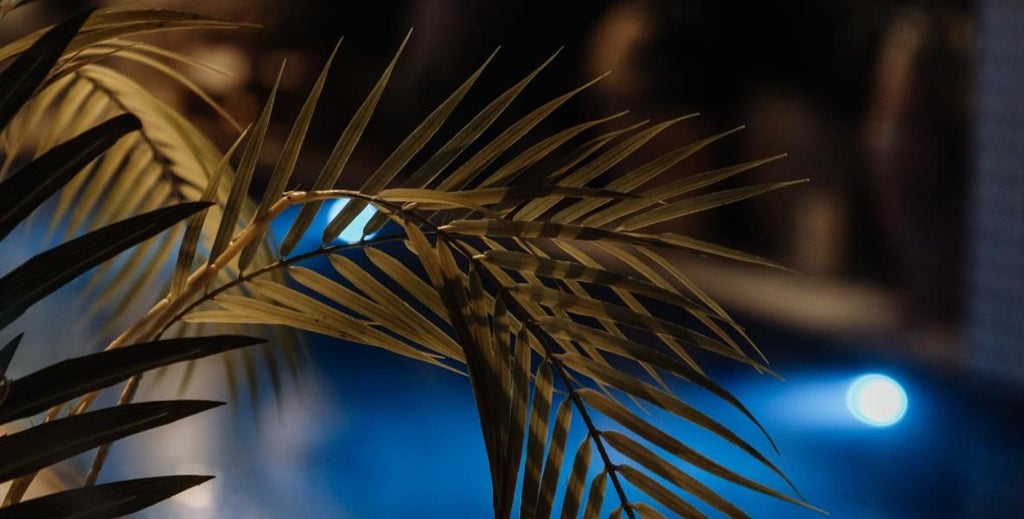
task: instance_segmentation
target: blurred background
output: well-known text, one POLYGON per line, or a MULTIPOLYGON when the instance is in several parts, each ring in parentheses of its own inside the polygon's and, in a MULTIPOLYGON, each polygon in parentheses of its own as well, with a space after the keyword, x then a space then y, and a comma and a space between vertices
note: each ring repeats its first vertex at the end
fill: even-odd
MULTIPOLYGON (((268 175, 297 110, 335 43, 345 36, 296 178, 309 186, 341 130, 411 27, 415 31, 354 159, 357 168, 338 185, 355 188, 403 137, 500 44, 499 54, 453 118, 462 121, 561 47, 561 53, 502 118, 506 121, 609 70, 613 73, 557 112, 533 134, 535 139, 568 125, 629 109, 619 125, 701 112, 653 140, 622 171, 690 141, 745 125, 740 131, 676 166, 680 176, 786 152, 787 156, 746 173, 735 185, 806 178, 811 182, 672 224, 674 230, 771 258, 801 271, 799 275, 686 256, 677 258, 698 282, 744 323, 787 381, 781 384, 725 365, 713 370, 763 421, 783 451, 778 462, 810 501, 839 517, 1024 517, 1024 447, 1015 433, 1024 404, 1024 129, 1024 5, 1012 0, 852 0, 751 3, 734 0, 605 0, 565 3, 450 0, 347 2, 318 0, 204 2, 185 0, 147 3, 258 24, 263 27, 225 32, 168 32, 153 39, 231 72, 230 76, 185 69, 243 124, 254 120, 284 59, 288 65, 261 170, 268 175), (886 375, 901 384, 908 404, 903 420, 881 428, 858 420, 847 399, 850 381, 869 372, 886 375)), ((283 402, 206 420, 189 435, 178 429, 150 433, 167 451, 165 462, 178 471, 183 462, 212 465, 220 478, 151 513, 155 516, 272 517, 301 513, 313 517, 482 517, 490 513, 488 474, 469 387, 463 379, 378 352, 331 343, 310 337, 313 366, 304 382, 287 390, 283 402), (216 448, 203 438, 210 433, 222 437, 216 448)), ((225 149, 235 137, 233 128, 192 95, 159 78, 144 79, 161 97, 185 110, 225 149)), ((23 24, 5 24, 7 31, 24 32, 91 3, 41 0, 17 12, 23 24)), ((717 484, 755 517, 812 517, 816 514, 717 484)), ((127 475, 154 471, 151 452, 133 450, 131 440, 115 450, 127 475)), ((711 415, 749 434, 748 426, 709 402, 711 415)))

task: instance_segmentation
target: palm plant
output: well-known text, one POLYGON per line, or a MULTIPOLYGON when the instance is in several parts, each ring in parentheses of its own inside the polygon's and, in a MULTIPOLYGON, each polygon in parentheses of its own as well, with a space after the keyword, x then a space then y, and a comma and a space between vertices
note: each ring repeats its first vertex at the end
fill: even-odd
MULTIPOLYGON (((103 307, 119 296, 114 322, 156 285, 166 294, 107 344, 104 352, 62 363, 11 383, 10 396, 0 404, 2 422, 47 411, 44 423, 11 436, 49 438, 26 449, 0 448, 4 480, 13 480, 0 515, 94 506, 97 518, 131 512, 205 480, 203 476, 177 476, 94 486, 111 440, 212 407, 204 402, 131 403, 143 371, 220 352, 230 374, 239 363, 254 381, 253 340, 240 332, 275 324, 375 347, 465 375, 473 390, 491 474, 495 517, 510 517, 517 503, 522 517, 597 517, 609 493, 614 515, 659 517, 649 500, 680 516, 703 517, 700 506, 743 517, 741 508, 675 465, 678 460, 749 489, 808 507, 785 476, 758 448, 676 396, 664 378, 670 374, 714 395, 761 427, 748 408, 704 372, 705 359, 717 355, 773 375, 741 326, 669 260, 679 250, 782 269, 768 260, 676 233, 643 232, 651 226, 791 185, 791 181, 701 193, 697 191, 776 158, 761 159, 671 180, 672 166, 733 131, 688 143, 632 170, 612 175, 613 168, 667 128, 687 117, 605 131, 579 144, 578 139, 611 123, 619 114, 583 122, 515 149, 542 120, 594 81, 550 100, 490 137, 488 132, 508 106, 553 59, 554 55, 488 104, 436 150, 428 145, 495 56, 490 57, 412 131, 357 189, 335 189, 396 67, 405 41, 348 123, 309 191, 287 190, 334 56, 333 52, 298 114, 258 204, 247 196, 273 113, 276 85, 257 119, 224 155, 185 118, 105 63, 112 58, 134 60, 193 87, 168 61, 196 64, 185 56, 133 40, 140 33, 166 29, 233 28, 236 24, 171 10, 104 10, 88 13, 0 48, 0 59, 13 60, 1 80, 5 93, 0 106, 6 146, 2 219, 8 231, 57 190, 56 218, 85 235, 29 261, 3 278, 3 326, 59 285, 186 218, 184 228, 144 242, 118 264, 119 277, 93 272, 89 304, 103 307), (641 400, 701 427, 766 466, 796 493, 794 497, 735 472, 638 415, 641 400), (35 470, 101 445, 82 488, 18 504, 35 470), (297 248, 325 200, 348 200, 310 251, 297 248), (99 389, 127 379, 116 407, 87 413, 99 389), (299 213, 279 245, 266 237, 270 223, 295 205, 299 213), (335 241, 369 205, 377 211, 354 244, 335 241), (574 422, 587 433, 564 471, 568 434, 574 422), (334 272, 326 276, 302 265, 319 256, 327 258, 334 272), (51 432, 61 422, 74 430, 90 441, 68 442, 66 432, 51 432), (385 244, 403 243, 415 260, 411 265, 385 244), (598 428, 597 413, 616 423, 616 429, 598 428), (37 132, 36 154, 25 150, 31 132, 37 132), (555 493, 564 485, 566 497, 556 512, 555 493), (63 419, 61 403, 80 397, 63 419), (8 175, 24 155, 36 157, 8 175), (177 250, 173 271, 162 270, 177 250)), ((299 364, 295 343, 279 333, 278 347, 262 350, 276 387, 278 364, 299 364)), ((15 338, 0 357, 4 369, 18 342, 15 338)))

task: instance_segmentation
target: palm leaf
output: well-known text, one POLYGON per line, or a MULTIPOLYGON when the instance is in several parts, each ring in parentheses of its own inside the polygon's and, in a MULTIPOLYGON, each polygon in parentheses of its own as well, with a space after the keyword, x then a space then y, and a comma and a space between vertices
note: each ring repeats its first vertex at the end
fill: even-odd
POLYGON ((489 128, 498 117, 526 87, 559 53, 556 52, 534 70, 493 100, 464 126, 429 159, 409 177, 404 186, 410 188, 422 188, 429 185, 454 161, 479 138, 481 134, 489 128))
POLYGON ((247 193, 256 165, 257 160, 262 150, 276 95, 284 70, 284 64, 282 64, 273 87, 261 113, 249 135, 249 139, 241 157, 239 165, 232 183, 230 194, 223 208, 223 213, 210 253, 211 264, 226 248, 234 233, 243 204, 249 201, 247 193))
POLYGON ((239 132, 243 128, 223 106, 185 74, 170 66, 157 58, 164 58, 200 67, 221 75, 230 75, 230 74, 178 53, 132 41, 115 40, 97 45, 90 49, 83 50, 76 55, 80 57, 94 57, 93 61, 78 59, 73 65, 60 69, 65 74, 72 72, 75 67, 101 61, 107 58, 120 58, 142 65, 160 73, 183 87, 190 93, 196 96, 239 132))
MULTIPOLYGON (((560 184, 572 186, 582 186, 589 183, 641 147, 660 133, 676 123, 693 116, 685 116, 663 122, 649 128, 637 132, 598 156, 586 164, 559 180, 560 184)), ((515 218, 519 220, 534 220, 556 204, 556 200, 541 199, 532 202, 516 213, 515 218)))
POLYGON ((584 519, 591 519, 600 517, 600 512, 604 497, 607 479, 607 473, 604 470, 592 479, 591 486, 586 505, 585 506, 583 515, 584 519))
POLYGON ((68 400, 122 381, 138 373, 179 362, 196 359, 260 343, 262 339, 240 336, 212 336, 158 341, 93 354, 60 362, 28 375, 10 382, 8 397, 0 406, 0 424, 31 416, 68 400))
POLYGON ((9 178, 0 183, 0 205, 6 209, 0 214, 0 240, 44 201, 63 186, 87 164, 112 146, 125 135, 140 128, 140 122, 135 116, 124 115, 110 120, 49 151, 33 161, 9 178))
MULTIPOLYGON (((609 189, 632 192, 655 178, 706 146, 738 130, 738 129, 721 133, 678 148, 650 161, 643 165, 633 170, 623 174, 608 184, 609 189)), ((576 221, 605 203, 599 200, 583 200, 553 215, 551 220, 568 223, 576 221)))
POLYGON ((35 256, 0 279, 0 328, 5 327, 37 301, 84 272, 134 245, 151 237, 210 204, 194 202, 161 209, 125 220, 85 235, 48 251, 35 256))
POLYGON ((788 482, 781 470, 772 463, 753 447, 730 430, 701 412, 680 400, 670 393, 652 387, 614 368, 608 367, 575 354, 564 354, 560 359, 573 370, 600 382, 642 399, 693 423, 700 426, 739 448, 788 482))
POLYGON ((543 185, 541 186, 516 186, 483 188, 460 191, 440 191, 429 189, 403 188, 394 188, 386 189, 377 194, 375 198, 388 202, 403 203, 414 203, 417 209, 426 210, 434 210, 450 208, 466 208, 490 215, 495 213, 483 206, 525 201, 539 197, 605 199, 618 199, 633 198, 633 195, 609 190, 557 185, 543 185))
POLYGON ((527 439, 526 460, 521 498, 521 517, 530 518, 535 517, 538 497, 540 493, 545 448, 547 441, 553 389, 553 374, 549 363, 543 363, 538 371, 534 395, 532 401, 529 422, 529 433, 527 439))
POLYGON ((480 219, 476 220, 455 220, 441 227, 440 231, 473 236, 528 238, 544 238, 558 240, 600 241, 625 244, 651 248, 664 248, 705 253, 738 261, 786 270, 783 266, 769 260, 693 238, 673 233, 648 234, 614 231, 601 228, 579 226, 542 221, 516 221, 497 219, 480 219))
POLYGON ((368 259, 380 272, 402 288, 421 304, 428 309, 436 316, 447 322, 449 317, 439 294, 418 275, 396 258, 375 248, 365 248, 364 251, 368 259))
MULTIPOLYGON (((253 218, 254 220, 267 213, 273 204, 284 190, 295 169, 304 140, 328 75, 330 69, 341 43, 340 39, 336 44, 302 107, 290 131, 281 154, 268 182, 258 208, 253 218)), ((259 247, 259 241, 254 241, 240 253, 238 263, 240 271, 244 271, 250 264, 259 247)))
POLYGON ((0 452, 7 454, 0 459, 0 481, 7 481, 19 476, 31 473, 57 462, 120 438, 176 421, 223 404, 218 402, 198 401, 172 401, 133 404, 76 415, 41 424, 23 431, 0 437, 0 452))
MULTIPOLYGON (((185 231, 180 245, 171 285, 171 297, 178 295, 184 287, 193 266, 203 228, 208 212, 205 210, 190 217, 187 222, 185 231)), ((244 138, 249 132, 250 127, 243 132, 227 152, 204 190, 201 200, 208 201, 214 200, 220 184, 228 167, 228 161, 244 138)), ((240 264, 240 270, 244 267, 240 264)))
MULTIPOLYGON (((137 172, 139 176, 155 177, 153 195, 132 200, 134 207, 185 197, 211 199, 210 223, 220 230, 201 244, 194 241, 203 217, 195 217, 168 302, 186 323, 280 324, 379 348, 458 372, 464 365, 474 396, 491 471, 495 516, 508 518, 521 479, 521 517, 550 516, 559 486, 566 484, 565 516, 597 516, 609 481, 619 501, 616 515, 659 517, 657 510, 626 495, 637 490, 678 514, 699 515, 694 506, 652 476, 658 476, 719 510, 735 511, 679 474, 669 460, 639 445, 638 439, 651 443, 673 456, 736 484, 798 504, 804 503, 739 474, 658 429, 616 400, 612 390, 664 409, 726 441, 789 481, 768 459, 738 435, 672 394, 661 375, 674 374, 717 396, 758 424, 747 409, 700 370, 696 351, 704 350, 773 374, 762 363, 749 357, 735 339, 746 335, 736 322, 667 259, 670 251, 710 254, 734 260, 779 267, 771 261, 687 236, 634 232, 644 227, 754 196, 789 184, 778 183, 693 195, 688 194, 764 162, 741 164, 665 183, 665 176, 676 164, 732 131, 683 145, 605 184, 595 186, 652 139, 686 117, 610 130, 570 149, 562 158, 551 157, 574 139, 617 116, 585 122, 545 137, 512 157, 503 156, 555 110, 593 82, 532 109, 460 160, 547 62, 490 103, 433 153, 427 146, 483 72, 493 55, 411 132, 355 191, 334 190, 390 79, 408 36, 341 134, 310 191, 282 193, 291 177, 334 54, 324 67, 298 115, 258 208, 245 195, 272 111, 273 93, 255 126, 236 172, 215 166, 226 159, 169 109, 137 92, 138 87, 97 62, 104 49, 95 48, 65 65, 66 81, 58 77, 50 88, 63 89, 57 98, 124 102, 145 124, 137 144, 166 160, 167 167, 137 172), (362 230, 366 236, 389 220, 398 224, 396 233, 349 246, 327 244, 368 204, 380 213, 362 230), (320 248, 310 251, 294 251, 324 200, 347 197, 347 204, 323 232, 320 248), (269 219, 295 203, 302 205, 280 248, 280 261, 260 246, 269 219), (573 414, 578 414, 587 434, 568 473, 562 470, 573 414), (416 268, 378 245, 402 239, 421 265, 416 268), (660 388, 613 366, 611 356, 637 363, 660 388), (299 261, 327 254, 334 271, 327 276, 298 265, 299 261), (598 430, 589 414, 598 412, 625 427, 629 434, 598 430), (592 447, 597 450, 602 466, 583 504, 592 447), (666 319, 653 302, 684 310, 687 321, 666 319), (614 465, 608 453, 614 447, 640 468, 614 465), (421 154, 427 160, 403 182, 404 169, 421 154), (204 245, 209 253, 207 264, 188 273, 204 245), (564 393, 550 431, 555 387, 564 393), (533 352, 542 357, 531 392, 533 352), (225 266, 235 257, 245 274, 225 266), (351 248, 364 248, 366 257, 344 253, 351 248), (285 271, 300 289, 285 286, 285 271)), ((102 186, 72 186, 66 199, 102 203, 104 187, 125 189, 110 173, 113 164, 139 160, 128 143, 87 172, 102 186)), ((109 15, 85 34, 143 64, 129 43, 110 33, 129 34, 129 19, 109 15)), ((144 248, 126 262, 136 288, 154 275, 144 265, 144 248)), ((255 360, 224 358, 255 378, 255 360)), ((186 26, 188 21, 163 12, 151 16, 186 26)), ((161 258, 167 242, 150 245, 161 258)), ((95 117, 111 108, 96 101, 95 117)), ((136 30, 153 30, 149 22, 139 22, 136 30)))
MULTIPOLYGON (((20 344, 23 334, 18 334, 0 349, 0 377, 5 377, 6 372, 20 344)), ((7 391, 5 388, 4 398, 8 395, 7 391)), ((5 378, 5 380, 5 386, 7 383, 5 378)))
MULTIPOLYGON (((697 497, 729 517, 748 517, 745 513, 701 482, 676 467, 660 456, 623 434, 612 432, 606 432, 604 437, 610 445, 624 455, 635 461, 667 481, 671 482, 681 489, 697 497)), ((635 468, 621 469, 636 473, 635 468)))
MULTIPOLYGON (((359 191, 365 194, 375 194, 386 187, 398 174, 401 169, 423 148, 465 96, 495 55, 493 54, 455 91, 417 126, 362 185, 359 191)), ((324 229, 322 241, 326 243, 335 239, 354 219, 366 206, 366 202, 351 199, 324 229)), ((372 233, 375 229, 371 226, 364 233, 372 233)))
MULTIPOLYGON (((440 355, 461 361, 463 357, 462 352, 453 339, 420 313, 352 263, 342 258, 332 258, 336 264, 343 265, 337 270, 350 273, 345 279, 356 278, 357 286, 368 287, 370 291, 365 291, 369 298, 313 271, 299 267, 289 269, 291 277, 297 282, 324 296, 346 309, 361 315, 366 319, 378 325, 395 331, 440 355)), ((270 290, 274 283, 258 285, 270 290)))
MULTIPOLYGON (((109 8, 97 10, 91 14, 67 47, 67 53, 71 54, 105 41, 143 34, 170 30, 191 29, 233 29, 246 25, 216 19, 211 17, 179 11, 154 9, 124 9, 109 8)), ((32 33, 0 47, 0 62, 26 52, 48 31, 44 29, 32 33)), ((80 16, 88 16, 87 12, 80 16)))
POLYGON ((581 263, 543 258, 522 252, 490 250, 476 258, 501 267, 519 272, 528 272, 552 279, 581 281, 601 286, 613 287, 650 297, 654 299, 675 305, 693 312, 701 312, 706 310, 689 298, 676 292, 635 279, 609 270, 587 266, 581 263))
POLYGON ((424 352, 374 327, 372 322, 360 320, 302 294, 275 284, 273 292, 266 290, 266 285, 259 293, 264 296, 275 296, 286 301, 291 306, 283 306, 242 296, 223 295, 214 300, 225 310, 196 311, 184 317, 184 321, 194 323, 275 324, 286 325, 297 329, 309 331, 384 349, 388 351, 439 366, 446 366, 438 361, 437 357, 424 352))
POLYGON ((0 509, 0 519, 11 519, 47 517, 74 517, 78 519, 102 519, 126 516, 142 510, 211 479, 212 476, 183 475, 146 478, 129 480, 70 490, 49 495, 0 509))
MULTIPOLYGON (((350 120, 331 153, 319 175, 312 186, 313 190, 329 189, 334 186, 367 125, 411 33, 406 36, 392 60, 362 104, 350 120)), ((320 206, 318 201, 303 206, 279 247, 282 255, 288 255, 294 248, 311 223, 320 206)))
POLYGON ((555 110, 576 95, 606 76, 602 75, 540 106, 510 126, 443 180, 438 186, 438 190, 462 189, 471 184, 474 178, 497 158, 555 110))
MULTIPOLYGON (((570 294, 553 289, 523 284, 507 287, 510 294, 548 307, 557 308, 579 315, 607 319, 642 330, 647 330, 660 335, 669 336, 691 345, 749 365, 761 371, 768 372, 766 367, 724 345, 718 341, 683 326, 620 306, 594 299, 570 294)), ((689 358, 688 354, 680 350, 676 352, 683 359, 689 358)))
MULTIPOLYGON (((716 476, 736 484, 776 498, 815 510, 818 510, 798 499, 793 498, 762 484, 740 475, 716 462, 641 419, 622 406, 594 391, 587 389, 579 390, 580 396, 593 408, 624 426, 637 435, 685 461, 716 476)), ((601 434, 616 434, 607 431, 601 434)))
MULTIPOLYGON (((646 209, 663 201, 672 199, 692 191, 723 181, 736 175, 783 157, 783 154, 691 175, 645 191, 640 198, 605 208, 588 216, 580 222, 583 226, 602 227, 617 219, 629 216, 646 209)), ((673 153, 688 152, 690 148, 705 141, 698 141, 698 143, 667 154, 638 169, 650 168, 656 171, 663 166, 662 161, 669 157, 674 161, 673 153)), ((568 222, 576 214, 553 216, 556 221, 568 222)), ((617 189, 624 189, 612 181, 609 187, 617 189)), ((622 176, 622 179, 631 178, 634 173, 622 176)), ((718 135, 723 136, 730 132, 726 132, 718 135)))
MULTIPOLYGON (((37 90, 91 13, 86 11, 55 26, 40 36, 17 57, 18 58, 0 74, 0 83, 5 86, 0 94, 0 128, 5 128, 14 116, 37 90)), ((0 57, 1 62, 7 57, 0 57)))
POLYGON ((556 413, 555 426, 548 449, 540 484, 540 491, 537 499, 536 512, 536 517, 550 517, 555 495, 560 479, 560 472, 565 450, 565 445, 571 424, 572 412, 572 403, 567 398, 560 403, 556 413))
POLYGON ((588 435, 583 440, 577 450, 574 460, 563 501, 563 506, 560 515, 562 519, 576 518, 582 503, 583 492, 586 484, 586 480, 591 458, 591 440, 588 435))
MULTIPOLYGON (((704 514, 650 477, 628 465, 619 465, 616 470, 621 474, 633 485, 681 517, 706 518, 704 514)), ((634 505, 639 508, 640 504, 634 505)))
POLYGON ((592 344, 596 348, 657 367, 688 381, 724 400, 739 411, 758 427, 775 449, 774 444, 764 428, 748 409, 733 395, 709 378, 702 372, 683 362, 662 352, 630 340, 615 336, 568 320, 553 318, 543 318, 537 321, 549 334, 592 344))
MULTIPOLYGON (((105 158, 90 165, 61 191, 51 229, 64 217, 68 234, 79 232, 84 228, 95 229, 136 212, 186 200, 202 198, 218 203, 207 211, 210 215, 208 228, 202 233, 192 228, 186 250, 211 250, 215 237, 212 230, 218 226, 232 189, 238 190, 234 172, 217 167, 223 156, 196 128, 168 106, 152 97, 145 88, 110 68, 98 64, 107 55, 120 55, 178 80, 183 78, 154 58, 166 58, 189 63, 186 57, 120 38, 167 28, 238 27, 230 23, 168 11, 146 10, 129 12, 97 11, 71 43, 64 58, 29 107, 17 116, 7 132, 45 128, 39 140, 37 155, 65 138, 68 134, 99 117, 128 110, 144 122, 138 138, 123 139, 105 158), (208 194, 202 191, 216 182, 210 182, 219 170, 223 181, 208 194), (51 125, 33 125, 46 114, 52 114, 51 125)), ((134 251, 126 263, 129 270, 120 276, 107 276, 112 267, 106 264, 95 273, 82 297, 94 303, 85 315, 98 315, 100 307, 116 300, 115 316, 137 307, 144 287, 164 285, 165 271, 157 266, 167 257, 170 241, 147 245, 134 251), (103 292, 97 296, 91 292, 103 286, 103 292)), ((9 141, 4 171, 21 152, 25 131, 18 131, 9 141)), ((174 293, 181 289, 195 251, 185 255, 175 273, 174 293)), ((12 56, 25 51, 38 34, 0 49, 12 56)), ((268 247, 257 239, 257 261, 262 265, 273 261, 268 247)), ((240 221, 251 217, 255 206, 243 196, 238 209, 240 221)), ((291 358, 294 346, 286 343, 285 353, 291 358)), ((279 278, 279 273, 270 272, 269 277, 279 278)), ((271 363, 272 373, 276 368, 276 362, 271 363)))
POLYGON ((501 481, 501 510, 509 510, 505 516, 510 516, 523 453, 523 444, 527 430, 530 389, 529 385, 531 373, 532 353, 529 336, 525 328, 521 328, 516 337, 511 369, 511 384, 509 396, 508 427, 504 449, 504 468, 501 481))
POLYGON ((634 230, 671 220, 717 207, 733 203, 753 197, 778 189, 806 182, 808 180, 797 180, 799 181, 782 182, 742 187, 693 197, 665 205, 628 219, 619 226, 619 230, 634 230))

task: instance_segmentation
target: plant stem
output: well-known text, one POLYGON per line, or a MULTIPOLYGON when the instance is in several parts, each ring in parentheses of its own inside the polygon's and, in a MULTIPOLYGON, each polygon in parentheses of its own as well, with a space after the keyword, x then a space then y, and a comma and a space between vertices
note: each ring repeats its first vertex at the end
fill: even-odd
MULTIPOLYGON (((216 278, 218 273, 225 267, 252 241, 263 237, 270 222, 291 206, 310 202, 341 198, 354 198, 377 204, 380 202, 376 197, 349 190, 323 190, 306 192, 287 192, 264 213, 258 216, 237 234, 225 250, 214 260, 200 267, 190 275, 183 290, 174 298, 166 297, 151 307, 143 317, 126 330, 106 347, 104 351, 149 340, 164 332, 172 319, 180 318, 181 312, 196 295, 205 290, 216 278)), ((8 506, 19 502, 35 477, 34 473, 17 478, 11 483, 2 505, 8 506)), ((82 396, 69 413, 75 415, 85 412, 101 393, 97 390, 82 396)), ((55 406, 47 412, 46 419, 51 420, 58 416, 62 406, 55 406)), ((133 389, 124 403, 130 402, 134 393, 133 389)), ((97 455, 97 461, 102 451, 105 458, 105 452, 101 450, 97 455)))
POLYGON ((397 234, 374 239, 319 248, 312 251, 282 259, 241 276, 216 288, 190 304, 171 318, 165 327, 157 334, 158 338, 164 334, 168 328, 180 320, 199 305, 212 300, 224 292, 260 276, 285 267, 316 257, 328 254, 358 248, 371 247, 404 239, 405 234, 397 234))
MULTIPOLYGON (((111 444, 107 443, 100 446, 94 457, 93 461, 83 486, 90 486, 94 485, 103 467, 108 455, 111 444)), ((139 386, 143 374, 139 373, 131 377, 126 384, 119 398, 117 405, 128 405, 133 399, 139 386)))

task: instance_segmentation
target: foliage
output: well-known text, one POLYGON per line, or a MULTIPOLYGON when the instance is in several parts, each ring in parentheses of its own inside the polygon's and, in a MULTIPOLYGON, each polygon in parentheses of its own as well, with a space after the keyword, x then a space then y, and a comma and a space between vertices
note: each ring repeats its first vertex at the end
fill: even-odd
MULTIPOLYGON (((191 87, 187 79, 161 61, 190 59, 130 39, 155 30, 238 27, 212 18, 171 11, 106 9, 87 14, 0 48, 0 59, 14 59, 4 73, 0 111, 7 144, 4 177, 24 154, 28 135, 39 127, 36 157, 0 183, 0 228, 8 231, 59 189, 56 212, 72 232, 90 231, 8 273, 1 281, 3 327, 47 293, 116 254, 142 242, 122 266, 122 283, 95 272, 94 283, 108 285, 90 303, 101 307, 126 290, 119 309, 134 305, 146 287, 166 283, 166 295, 97 354, 58 364, 11 383, 0 412, 5 422, 48 410, 45 422, 4 438, 12 447, 0 446, 0 479, 17 478, 4 504, 18 503, 35 470, 102 444, 84 488, 0 509, 7 514, 61 514, 93 502, 97 518, 129 513, 206 480, 198 475, 93 485, 111 440, 212 407, 206 402, 131 403, 142 370, 251 346, 255 341, 238 335, 164 340, 166 333, 189 334, 185 324, 211 326, 223 333, 253 326, 282 325, 375 347, 466 375, 474 393, 491 474, 495 517, 510 517, 517 501, 521 517, 596 517, 610 485, 618 515, 658 517, 648 498, 680 516, 701 516, 697 501, 729 516, 743 516, 739 507, 676 466, 678 460, 749 489, 805 506, 803 500, 747 478, 664 432, 636 412, 641 400, 705 429, 760 462, 796 491, 778 468, 754 446, 674 394, 663 377, 671 374, 718 397, 760 427, 749 410, 703 371, 708 356, 722 356, 764 373, 773 374, 742 328, 669 258, 680 250, 779 268, 767 260, 680 234, 643 232, 655 225, 791 185, 787 182, 705 192, 698 191, 773 159, 762 159, 672 180, 672 167, 731 131, 689 143, 625 173, 615 168, 662 131, 686 118, 611 130, 574 145, 618 116, 590 120, 516 148, 545 118, 594 81, 548 101, 499 131, 488 130, 553 57, 485 106, 447 141, 431 151, 432 139, 494 58, 493 54, 402 141, 357 190, 335 189, 396 67, 405 41, 342 132, 310 191, 287 191, 334 56, 326 64, 293 126, 258 205, 247 196, 273 111, 276 86, 258 118, 240 137, 238 168, 230 167, 235 148, 223 155, 185 119, 105 62, 115 57, 148 65, 191 87), (341 198, 349 201, 326 227, 317 249, 296 250, 324 201, 341 198), (378 210, 357 244, 339 244, 334 240, 367 205, 378 210), (128 379, 118 407, 85 413, 102 387, 128 379), (302 207, 279 247, 266 238, 269 223, 293 205, 302 207), (566 466, 567 437, 574 420, 587 434, 566 466), (328 257, 334 273, 327 277, 301 265, 314 257, 328 257), (403 242, 416 263, 409 265, 382 244, 403 242), (172 232, 144 241, 187 217, 183 235, 172 232), (67 417, 59 418, 62 402, 81 397, 67 417), (560 512, 555 510, 554 496, 562 484, 567 490, 560 512), (618 425, 600 430, 594 417, 599 413, 618 425), (175 249, 178 253, 173 273, 160 278, 175 249), (613 463, 613 449, 629 462, 613 463)), ((266 351, 268 367, 295 362, 294 347, 266 351)), ((240 356, 252 378, 252 355, 240 356)), ((5 349, 9 361, 18 338, 5 349)))

